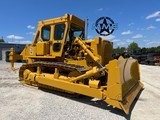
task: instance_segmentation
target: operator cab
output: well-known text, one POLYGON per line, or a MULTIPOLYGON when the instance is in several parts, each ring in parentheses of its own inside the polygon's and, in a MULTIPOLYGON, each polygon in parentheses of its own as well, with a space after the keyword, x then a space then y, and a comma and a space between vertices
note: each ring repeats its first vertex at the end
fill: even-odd
MULTIPOLYGON (((48 47, 49 49, 47 53, 51 55, 52 56, 57 56, 61 57, 64 50, 65 51, 69 51, 71 48, 73 41, 75 38, 76 37, 80 37, 83 39, 84 39, 85 27, 85 22, 82 20, 72 15, 69 15, 67 14, 63 17, 58 18, 42 21, 39 22, 38 27, 40 32, 39 36, 40 42, 46 44, 46 48, 48 47)), ((39 41, 37 44, 38 45, 39 41)), ((45 50, 45 47, 44 48, 45 50)))

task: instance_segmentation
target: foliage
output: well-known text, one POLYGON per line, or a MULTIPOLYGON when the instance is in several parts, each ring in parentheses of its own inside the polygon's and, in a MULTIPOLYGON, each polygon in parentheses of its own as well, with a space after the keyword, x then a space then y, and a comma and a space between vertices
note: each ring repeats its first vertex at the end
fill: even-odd
POLYGON ((141 49, 143 53, 144 52, 160 52, 160 46, 156 47, 146 48, 145 47, 141 49))
POLYGON ((118 46, 117 48, 113 49, 113 53, 122 53, 126 51, 126 48, 124 47, 120 47, 118 46))
POLYGON ((113 53, 123 53, 127 51, 137 50, 143 52, 160 52, 160 46, 157 47, 145 48, 146 47, 140 48, 137 43, 133 42, 129 45, 128 46, 127 48, 123 47, 119 47, 119 45, 117 48, 113 48, 113 53))
POLYGON ((140 48, 137 43, 133 42, 129 45, 128 46, 127 50, 129 51, 136 50, 140 50, 140 48))
POLYGON ((5 42, 4 39, 0 39, 0 42, 5 42))

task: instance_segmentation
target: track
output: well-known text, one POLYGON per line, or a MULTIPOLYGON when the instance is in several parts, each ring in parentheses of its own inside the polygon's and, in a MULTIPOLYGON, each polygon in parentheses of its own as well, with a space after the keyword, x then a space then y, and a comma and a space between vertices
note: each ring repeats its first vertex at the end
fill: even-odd
MULTIPOLYGON (((82 66, 70 64, 65 63, 61 62, 46 62, 40 61, 42 62, 36 62, 24 64, 20 67, 19 74, 19 78, 21 83, 26 86, 37 88, 42 88, 54 90, 63 92, 72 93, 72 92, 65 91, 60 89, 54 88, 50 86, 45 85, 37 83, 31 84, 33 83, 29 84, 28 82, 26 83, 23 77, 23 72, 27 69, 32 69, 33 71, 33 68, 35 73, 38 66, 45 68, 48 71, 45 71, 46 73, 51 71, 49 70, 52 69, 57 68, 62 70, 60 71, 65 71, 69 73, 69 72, 76 71, 80 74, 80 75, 85 73, 88 70, 82 66)), ((52 72, 51 74, 53 74, 52 72)))

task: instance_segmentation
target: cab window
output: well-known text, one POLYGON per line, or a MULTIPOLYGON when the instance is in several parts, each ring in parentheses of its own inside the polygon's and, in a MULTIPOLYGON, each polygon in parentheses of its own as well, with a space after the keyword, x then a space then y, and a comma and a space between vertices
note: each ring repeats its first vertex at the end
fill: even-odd
POLYGON ((84 32, 83 28, 79 26, 72 23, 71 26, 69 34, 67 37, 67 42, 71 42, 72 37, 79 37, 84 38, 84 32))
POLYGON ((72 23, 71 26, 71 30, 70 30, 72 38, 73 37, 79 37, 83 38, 84 36, 83 30, 84 32, 83 28, 77 25, 72 23))
POLYGON ((51 27, 49 26, 45 26, 43 27, 42 28, 42 32, 41 37, 43 40, 44 41, 49 41, 50 39, 50 33, 51 27))
POLYGON ((63 23, 64 24, 59 24, 55 25, 54 34, 54 40, 62 40, 64 35, 65 28, 65 24, 63 23))
POLYGON ((84 38, 84 29, 81 27, 77 25, 72 23, 71 26, 69 33, 67 37, 67 42, 65 46, 65 50, 70 50, 71 46, 72 40, 74 37, 79 37, 84 38))

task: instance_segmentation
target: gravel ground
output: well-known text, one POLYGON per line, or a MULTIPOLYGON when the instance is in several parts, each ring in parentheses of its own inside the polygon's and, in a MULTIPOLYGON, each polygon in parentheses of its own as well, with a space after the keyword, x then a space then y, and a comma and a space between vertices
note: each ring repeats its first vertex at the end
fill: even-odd
POLYGON ((133 103, 131 107, 130 115, 126 115, 120 110, 111 106, 107 105, 104 101, 89 97, 85 96, 78 98, 72 98, 62 95, 61 93, 41 90, 39 90, 21 85, 18 80, 18 69, 21 65, 21 63, 16 63, 15 66, 17 74, 13 73, 10 67, 10 63, 0 61, 0 120, 40 120, 49 120, 53 119, 57 120, 58 119, 62 120, 75 119, 81 119, 88 120, 92 119, 123 120, 127 119, 138 120, 158 120, 160 117, 160 66, 152 66, 142 65, 140 66, 141 74, 141 80, 144 84, 144 88, 137 97, 133 103))

